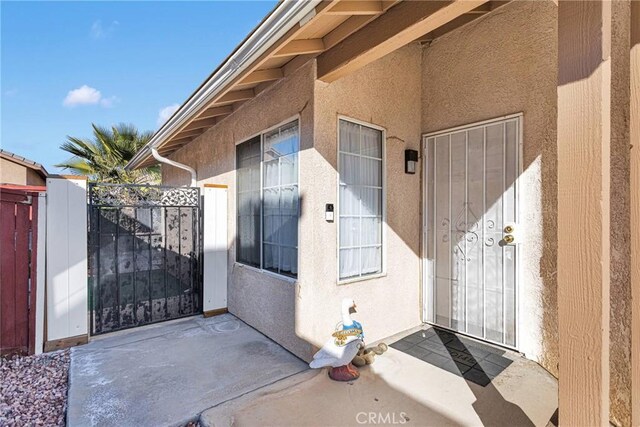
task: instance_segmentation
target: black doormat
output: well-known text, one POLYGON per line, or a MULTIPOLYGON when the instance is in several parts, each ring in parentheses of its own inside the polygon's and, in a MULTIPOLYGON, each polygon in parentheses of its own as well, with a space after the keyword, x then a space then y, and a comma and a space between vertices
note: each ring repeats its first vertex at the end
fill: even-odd
POLYGON ((391 344, 390 346, 416 358, 464 378, 483 387, 488 384, 508 367, 514 361, 503 356, 506 351, 471 340, 448 331, 433 327, 428 327, 391 344))

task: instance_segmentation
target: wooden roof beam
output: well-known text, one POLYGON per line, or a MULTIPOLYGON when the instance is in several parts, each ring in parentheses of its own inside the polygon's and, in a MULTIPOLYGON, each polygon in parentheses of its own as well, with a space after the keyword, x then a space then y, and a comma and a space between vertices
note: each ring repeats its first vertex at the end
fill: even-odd
MULTIPOLYGON (((374 19, 376 18, 376 15, 355 15, 350 17, 323 37, 323 40, 326 50, 331 48, 349 36, 359 30, 374 19)), ((393 6, 401 0, 385 0, 383 3, 383 11, 385 11, 393 6)))
MULTIPOLYGON (((327 14, 328 10, 341 0, 324 0, 315 9, 315 13, 306 21, 304 25, 296 25, 284 34, 279 41, 264 52, 247 70, 247 75, 250 73, 260 69, 268 60, 272 58, 274 53, 280 49, 284 45, 298 37, 305 27, 312 22, 320 19, 327 14)), ((220 103, 220 99, 224 98, 229 92, 222 92, 225 94, 220 96, 212 103, 215 104, 220 103)), ((246 75, 233 82, 228 85, 229 89, 246 77, 246 75)))
POLYGON ((326 12, 333 15, 375 15, 383 12, 383 1, 365 0, 342 0, 326 12))
POLYGON ((442 26, 430 32, 423 36, 420 40, 425 41, 430 41, 440 37, 466 24, 475 20, 483 15, 480 14, 465 14, 442 26))
POLYGON ((253 98, 255 94, 253 89, 247 89, 245 90, 240 90, 232 91, 227 93, 216 101, 215 100, 215 104, 228 104, 239 101, 247 100, 253 98))
POLYGON ((467 24, 497 8, 511 2, 511 0, 507 1, 491 1, 459 17, 429 33, 419 39, 425 41, 431 41, 444 35, 462 26, 467 24))
POLYGON ((197 119, 192 122, 182 130, 184 132, 193 130, 198 129, 202 129, 210 127, 216 124, 218 119, 215 117, 210 117, 212 118, 197 119))
POLYGON ((274 68, 272 69, 256 70, 251 73, 240 82, 240 84, 252 84, 265 82, 277 80, 283 77, 283 72, 281 68, 274 68))
POLYGON ((324 45, 329 49, 360 29, 370 22, 373 16, 360 15, 358 16, 352 16, 346 20, 323 37, 324 45))
POLYGON ((514 0, 493 0, 489 2, 489 5, 491 11, 492 11, 509 3, 514 0))
POLYGON ((502 6, 510 2, 512 0, 491 0, 468 12, 470 14, 485 14, 490 12, 501 6, 502 6))
POLYGON ((193 140, 193 138, 191 137, 186 137, 188 138, 183 138, 175 140, 172 140, 168 143, 161 148, 163 149, 167 149, 179 146, 182 146, 187 144, 193 140))
POLYGON ((163 149, 165 148, 158 150, 158 151, 161 156, 166 157, 167 157, 175 152, 182 147, 171 147, 173 148, 163 149))
POLYGON ((274 53, 273 57, 298 56, 296 55, 319 53, 324 51, 325 49, 324 43, 322 39, 301 39, 299 40, 293 40, 288 43, 278 51, 274 53))
POLYGON ((217 106, 211 107, 205 110, 202 114, 198 116, 198 119, 203 119, 222 116, 230 114, 233 112, 233 106, 229 105, 225 106, 217 106))
POLYGON ((203 133, 205 129, 201 128, 197 129, 195 129, 187 131, 182 131, 174 136, 171 140, 173 141, 176 140, 184 138, 192 137, 196 137, 203 133))
POLYGON ((388 54, 487 2, 489 0, 458 0, 454 1, 412 1, 402 2, 391 8, 386 13, 318 57, 318 78, 326 82, 332 82, 388 54))
POLYGON ((466 13, 471 14, 485 14, 491 11, 492 9, 491 1, 487 2, 474 9, 466 13))

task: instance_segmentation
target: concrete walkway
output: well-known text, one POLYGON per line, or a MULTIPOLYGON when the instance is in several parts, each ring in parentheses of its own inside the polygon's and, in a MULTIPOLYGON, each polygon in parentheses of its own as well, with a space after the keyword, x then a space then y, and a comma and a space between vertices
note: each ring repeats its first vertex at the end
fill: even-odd
POLYGON ((205 426, 225 427, 262 426, 320 426, 402 425, 409 426, 547 426, 557 407, 557 382, 551 375, 535 363, 510 352, 504 354, 514 361, 485 387, 481 386, 403 352, 390 348, 388 352, 376 358, 374 364, 361 369, 361 378, 352 383, 340 383, 329 380, 326 370, 307 371, 206 411, 201 415, 201 423, 205 426))
POLYGON ((206 409, 308 369, 305 363, 266 337, 228 313, 207 319, 199 316, 114 333, 93 339, 89 344, 72 349, 67 420, 68 426, 182 426, 206 409))

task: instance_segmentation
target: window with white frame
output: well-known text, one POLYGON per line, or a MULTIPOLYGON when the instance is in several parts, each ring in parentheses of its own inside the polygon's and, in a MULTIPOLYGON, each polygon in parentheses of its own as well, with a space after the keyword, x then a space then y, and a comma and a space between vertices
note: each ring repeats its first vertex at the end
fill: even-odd
POLYGON ((383 206, 384 202, 383 181, 383 136, 382 131, 368 126, 340 119, 339 126, 339 280, 347 280, 382 273, 383 269, 383 206))
POLYGON ((292 277, 297 277, 298 267, 297 258, 299 203, 298 177, 299 123, 295 121, 279 127, 238 145, 236 149, 238 177, 237 183, 238 201, 238 242, 236 254, 236 261, 266 270, 292 277))

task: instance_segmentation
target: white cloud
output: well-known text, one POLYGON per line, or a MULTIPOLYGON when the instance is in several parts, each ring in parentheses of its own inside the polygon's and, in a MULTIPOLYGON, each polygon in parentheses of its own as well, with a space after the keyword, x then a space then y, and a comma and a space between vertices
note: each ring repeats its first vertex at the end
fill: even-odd
POLYGON ((113 96, 107 98, 103 97, 100 91, 87 85, 84 85, 76 89, 70 90, 63 101, 63 105, 69 107, 74 107, 80 105, 94 105, 98 104, 106 108, 112 107, 114 103, 119 100, 117 97, 113 96))
POLYGON ((102 97, 100 91, 86 85, 84 85, 79 88, 69 91, 67 95, 63 101, 63 105, 71 107, 78 105, 87 105, 98 104, 102 97))
POLYGON ((91 38, 96 39, 103 39, 107 37, 112 33, 113 33, 118 26, 119 25, 119 21, 113 21, 106 27, 103 26, 101 20, 96 20, 98 21, 94 21, 90 29, 90 33, 91 38))
POLYGON ((117 102, 119 102, 119 98, 118 98, 115 96, 110 96, 112 97, 105 98, 103 97, 100 101, 100 105, 106 108, 110 108, 117 102))
POLYGON ((163 108, 160 110, 158 116, 157 121, 157 125, 160 127, 179 109, 180 105, 176 103, 163 108))

